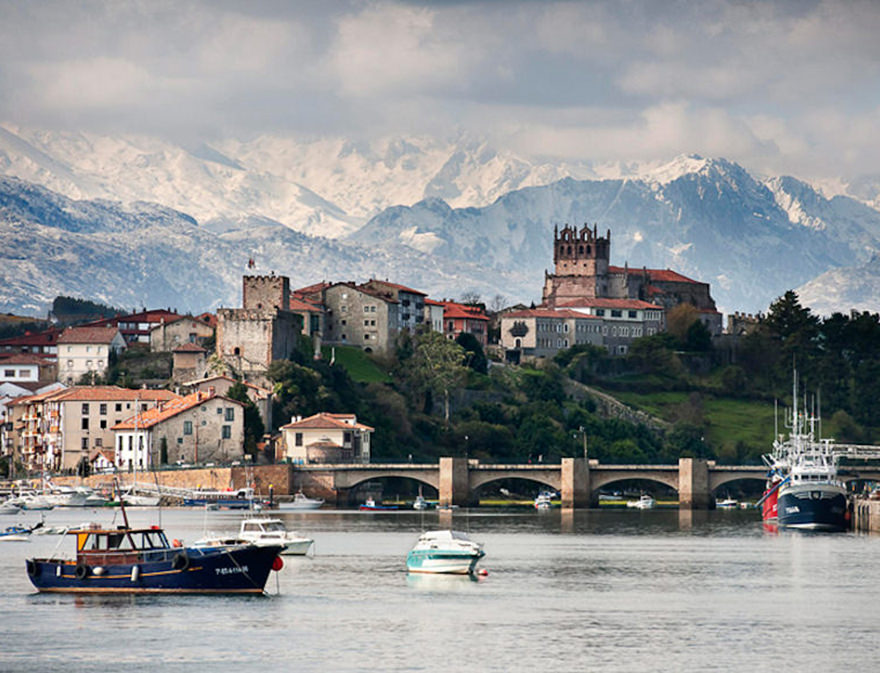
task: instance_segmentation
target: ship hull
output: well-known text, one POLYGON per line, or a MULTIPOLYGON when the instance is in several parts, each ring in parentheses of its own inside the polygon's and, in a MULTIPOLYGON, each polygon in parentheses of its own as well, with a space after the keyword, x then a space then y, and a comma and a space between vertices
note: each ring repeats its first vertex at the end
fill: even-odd
POLYGON ((51 593, 228 593, 261 594, 275 559, 281 551, 281 546, 259 546, 249 545, 228 549, 207 549, 189 548, 147 553, 141 558, 126 562, 101 564, 97 559, 91 564, 58 559, 28 559, 26 572, 37 591, 51 593))
POLYGON ((769 489, 765 493, 764 498, 761 504, 762 514, 762 520, 765 522, 777 522, 778 518, 778 491, 774 489, 773 491, 768 493, 769 489))
POLYGON ((807 530, 842 531, 848 529, 847 512, 847 500, 845 491, 842 487, 832 484, 801 484, 782 489, 778 496, 778 523, 782 526, 807 530))

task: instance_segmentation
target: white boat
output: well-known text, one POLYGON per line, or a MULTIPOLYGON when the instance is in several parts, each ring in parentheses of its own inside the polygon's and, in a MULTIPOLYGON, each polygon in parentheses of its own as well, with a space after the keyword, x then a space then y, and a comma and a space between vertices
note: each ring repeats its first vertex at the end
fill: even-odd
POLYGON ((159 505, 161 498, 157 495, 145 495, 136 493, 133 486, 122 493, 121 497, 126 506, 147 506, 151 507, 159 505))
POLYGON ((739 504, 737 500, 729 497, 722 499, 716 499, 716 509, 736 509, 739 504))
POLYGON ((11 500, 7 500, 0 503, 0 515, 7 514, 18 514, 20 511, 20 506, 11 500))
POLYGON ((547 510, 552 507, 552 503, 550 494, 546 493, 541 493, 534 499, 534 507, 539 510, 547 510))
POLYGON ((424 510, 429 508, 429 503, 424 499, 422 495, 418 495, 415 500, 413 504, 413 508, 417 510, 424 510))
POLYGON ((655 499, 649 494, 643 494, 639 499, 639 500, 627 502, 627 507, 639 509, 652 509, 655 507, 656 503, 655 499))
POLYGON ((470 540, 466 533, 452 530, 436 530, 423 533, 407 556, 406 561, 408 572, 416 573, 470 574, 474 572, 476 564, 485 554, 480 544, 470 540))
POLYGON ((283 510, 309 510, 318 509, 326 502, 322 499, 308 498, 301 490, 294 494, 293 500, 285 503, 281 502, 278 505, 278 509, 283 510))
POLYGON ((282 544, 286 546, 281 553, 285 555, 306 555, 313 544, 312 539, 286 529, 281 519, 265 517, 253 517, 242 520, 238 537, 258 545, 273 545, 282 544))

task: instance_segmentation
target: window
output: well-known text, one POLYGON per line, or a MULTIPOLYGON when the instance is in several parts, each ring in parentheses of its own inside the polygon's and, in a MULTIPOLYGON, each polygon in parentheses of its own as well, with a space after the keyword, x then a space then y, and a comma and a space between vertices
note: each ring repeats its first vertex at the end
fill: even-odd
POLYGON ((89 404, 87 403, 83 403, 81 409, 81 413, 84 415, 88 415, 89 411, 89 404))
POLYGON ((86 430, 88 430, 89 425, 89 421, 88 417, 85 417, 81 418, 81 429, 86 430))
POLYGON ((15 375, 15 370, 4 370, 4 377, 9 378, 13 378, 15 375))
POLYGON ((611 317, 622 317, 622 311, 619 309, 612 309, 611 312, 611 317))
POLYGON ((176 441, 177 441, 177 444, 183 444, 183 439, 182 437, 178 437, 176 441))
POLYGON ((100 419, 100 428, 102 429, 106 429, 107 427, 107 423, 106 419, 102 419, 101 421, 100 419))
POLYGON ((95 446, 97 447, 101 447, 102 445, 102 438, 96 438, 95 441, 95 446))
POLYGON ((596 309, 595 311, 595 315, 598 316, 604 316, 605 314, 605 310, 603 309, 596 309))
POLYGON ((223 439, 230 439, 231 437, 231 426, 227 425, 223 425, 222 427, 222 431, 221 436, 223 439))
POLYGON ((295 446, 302 446, 303 444, 303 434, 304 433, 298 432, 296 433, 295 434, 295 446))
POLYGON ((193 426, 192 421, 186 420, 188 421, 184 421, 183 428, 183 435, 193 435, 193 426))
POLYGON ((117 412, 121 412, 122 410, 122 404, 120 403, 116 403, 115 406, 115 411, 117 412))
POLYGON ((101 403, 99 409, 100 416, 101 415, 106 415, 107 413, 107 404, 105 403, 101 403))
POLYGON ((363 309, 364 313, 368 313, 369 312, 369 308, 368 306, 364 306, 363 309))
POLYGON ((88 437, 85 437, 81 438, 81 447, 83 450, 87 450, 89 448, 88 443, 88 437))
POLYGON ((374 305, 375 306, 371 306, 370 309, 371 312, 374 313, 376 312, 376 306, 374 305))
POLYGON ((628 317, 633 319, 637 318, 637 311, 633 310, 629 310, 628 313, 628 317))
POLYGON ((220 414, 224 413, 223 412, 223 409, 219 407, 217 409, 217 413, 220 414))
POLYGON ((67 363, 67 367, 68 369, 72 369, 74 365, 73 360, 68 360, 67 363))
POLYGON ((368 334, 364 334, 364 340, 367 341, 370 339, 370 335, 368 334))
POLYGON ((364 326, 369 326, 369 320, 364 320, 363 323, 364 321, 364 326))
POLYGON ((370 322, 370 326, 374 326, 376 325, 376 321, 375 320, 371 320, 370 322))
POLYGON ((228 421, 234 421, 234 408, 230 407, 231 408, 225 408, 225 420, 228 421))

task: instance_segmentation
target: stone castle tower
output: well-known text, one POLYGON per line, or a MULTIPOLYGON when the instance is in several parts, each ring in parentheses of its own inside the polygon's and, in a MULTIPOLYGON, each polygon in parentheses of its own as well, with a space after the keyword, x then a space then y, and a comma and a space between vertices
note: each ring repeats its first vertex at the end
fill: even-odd
POLYGON ((270 310, 274 309, 288 310, 290 293, 289 284, 289 277, 271 275, 269 276, 243 276, 243 309, 270 310))
POLYGON ((545 281, 542 301, 543 305, 552 306, 572 300, 607 296, 611 233, 609 229, 604 237, 599 236, 595 224, 592 230, 586 224, 580 229, 566 225, 561 231, 554 227, 554 254, 555 274, 545 273, 545 281))

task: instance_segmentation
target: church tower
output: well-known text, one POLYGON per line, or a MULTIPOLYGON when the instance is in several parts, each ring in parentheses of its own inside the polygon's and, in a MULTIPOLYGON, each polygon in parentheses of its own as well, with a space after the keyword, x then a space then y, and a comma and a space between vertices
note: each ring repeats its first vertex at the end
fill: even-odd
POLYGON ((607 296, 611 233, 609 228, 605 237, 599 237, 596 225, 591 229, 586 224, 580 229, 566 225, 561 231, 554 227, 554 254, 555 274, 546 274, 543 295, 543 305, 554 306, 567 301, 586 297, 591 298, 607 296))

